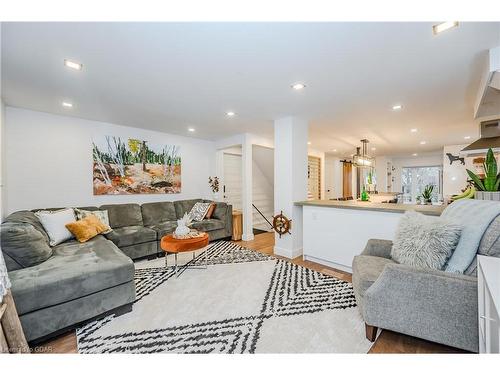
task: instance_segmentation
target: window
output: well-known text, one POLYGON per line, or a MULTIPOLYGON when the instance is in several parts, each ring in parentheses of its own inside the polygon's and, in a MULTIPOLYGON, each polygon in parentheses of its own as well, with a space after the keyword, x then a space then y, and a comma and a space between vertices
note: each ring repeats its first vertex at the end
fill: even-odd
POLYGON ((429 166, 427 167, 402 167, 401 181, 404 203, 415 202, 417 197, 421 195, 427 185, 434 185, 433 197, 432 200, 437 201, 441 199, 442 195, 442 166, 429 166))

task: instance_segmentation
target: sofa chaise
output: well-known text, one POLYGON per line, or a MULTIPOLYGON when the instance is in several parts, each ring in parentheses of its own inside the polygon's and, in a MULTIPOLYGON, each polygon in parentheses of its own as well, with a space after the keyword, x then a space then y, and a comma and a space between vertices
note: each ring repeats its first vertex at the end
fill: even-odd
MULTIPOLYGON (((119 314, 129 311, 135 299, 134 268, 133 260, 146 257, 153 258, 164 254, 159 245, 162 236, 173 232, 177 226, 176 220, 191 210, 196 202, 210 202, 201 198, 171 202, 159 202, 142 204, 116 204, 97 207, 79 207, 86 210, 107 210, 112 231, 104 235, 99 235, 84 243, 71 240, 50 248, 48 235, 34 213, 39 210, 14 212, 5 219, 1 226, 1 245, 12 286, 12 292, 25 335, 29 342, 37 342, 59 333, 87 320, 112 313, 119 314)), ((194 223, 191 227, 208 233, 211 241, 230 237, 232 232, 232 206, 218 201, 212 218, 194 223)))

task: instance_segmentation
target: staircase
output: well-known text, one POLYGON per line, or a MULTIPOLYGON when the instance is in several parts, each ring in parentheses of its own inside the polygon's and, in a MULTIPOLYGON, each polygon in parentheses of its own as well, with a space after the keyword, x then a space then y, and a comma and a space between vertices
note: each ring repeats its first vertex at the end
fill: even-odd
POLYGON ((253 209, 253 228, 266 231, 273 231, 266 219, 272 223, 272 218, 274 214, 274 150, 258 146, 253 146, 253 204, 256 208, 253 209), (258 212, 258 210, 262 213, 264 217, 258 212))

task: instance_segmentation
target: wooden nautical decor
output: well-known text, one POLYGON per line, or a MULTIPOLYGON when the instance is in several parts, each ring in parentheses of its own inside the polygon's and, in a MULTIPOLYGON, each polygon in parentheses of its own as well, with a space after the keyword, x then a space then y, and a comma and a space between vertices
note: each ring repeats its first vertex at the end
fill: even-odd
POLYGON ((282 235, 287 233, 290 234, 291 224, 292 220, 288 219, 285 215, 284 216, 282 210, 279 215, 273 216, 273 229, 278 233, 280 238, 281 238, 282 235))

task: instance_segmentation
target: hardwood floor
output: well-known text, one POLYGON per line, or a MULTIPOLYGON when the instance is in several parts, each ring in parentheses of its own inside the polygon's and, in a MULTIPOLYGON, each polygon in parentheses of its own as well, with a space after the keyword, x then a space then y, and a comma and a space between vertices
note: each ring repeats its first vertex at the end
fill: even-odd
MULTIPOLYGON (((464 353, 457 349, 423 340, 394 332, 383 330, 368 353, 464 353)), ((33 348, 35 353, 77 353, 76 336, 74 332, 70 332, 33 348)), ((274 233, 265 233, 256 235, 254 240, 250 241, 234 241, 244 247, 270 255, 274 255, 273 249, 274 245, 274 233)), ((352 278, 351 274, 328 267, 313 262, 301 260, 301 256, 291 260, 291 262, 346 281, 351 282, 352 278)))

